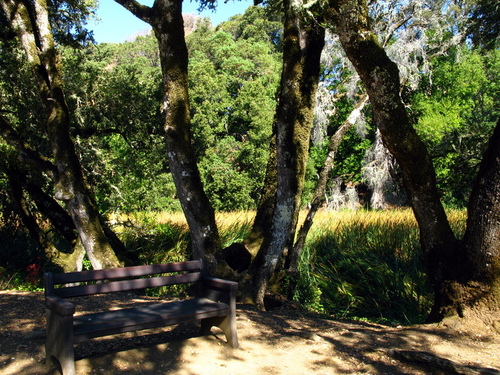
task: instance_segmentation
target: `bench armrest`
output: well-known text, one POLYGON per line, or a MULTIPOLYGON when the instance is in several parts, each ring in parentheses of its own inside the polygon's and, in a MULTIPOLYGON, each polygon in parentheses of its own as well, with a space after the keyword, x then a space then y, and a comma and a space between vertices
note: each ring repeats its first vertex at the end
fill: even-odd
POLYGON ((75 312, 75 305, 68 301, 56 296, 46 296, 45 301, 45 307, 50 310, 64 316, 69 315, 73 315, 75 312))
POLYGON ((204 277, 202 280, 202 295, 210 300, 215 301, 222 302, 228 304, 230 308, 234 314, 236 303, 236 292, 238 287, 238 283, 232 281, 209 277, 204 277))
POLYGON ((214 288, 223 289, 227 290, 231 292, 235 292, 238 288, 238 283, 236 282, 222 279, 210 277, 204 277, 202 282, 206 285, 205 286, 214 288))

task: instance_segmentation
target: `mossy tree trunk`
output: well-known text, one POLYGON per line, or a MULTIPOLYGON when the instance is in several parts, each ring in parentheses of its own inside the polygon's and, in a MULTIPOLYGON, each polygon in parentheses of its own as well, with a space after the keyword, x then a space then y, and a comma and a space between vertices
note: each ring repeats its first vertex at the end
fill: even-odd
POLYGON ((144 6, 133 0, 115 0, 139 18, 151 25, 158 41, 163 79, 164 100, 162 106, 162 110, 165 116, 165 132, 168 160, 181 204, 189 226, 192 243, 192 258, 203 259, 210 273, 217 273, 216 269, 218 264, 216 257, 220 254, 220 240, 216 224, 214 211, 204 191, 196 161, 192 143, 190 110, 188 90, 188 55, 184 32, 182 13, 182 0, 156 0, 152 7, 144 6))
MULTIPOLYGON (((462 276, 459 291, 453 295, 461 296, 463 300, 458 300, 459 309, 467 308, 474 305, 486 307, 492 310, 500 311, 500 146, 500 119, 489 141, 488 147, 483 157, 480 168, 473 187, 468 205, 468 214, 467 227, 463 242, 466 260, 464 267, 466 271, 462 276)), ((434 313, 441 317, 445 311, 439 310, 434 313)))
POLYGON ((331 0, 324 14, 339 37, 343 48, 356 69, 369 95, 374 120, 381 133, 385 145, 395 157, 404 174, 404 182, 420 231, 421 243, 428 275, 434 287, 435 303, 428 320, 437 321, 448 315, 461 315, 464 310, 482 298, 498 302, 498 293, 491 287, 498 284, 498 253, 499 245, 498 234, 500 223, 499 217, 498 144, 498 134, 491 139, 490 157, 486 157, 472 196, 466 238, 461 242, 456 239, 451 229, 439 197, 433 164, 425 146, 412 126, 400 94, 399 68, 387 56, 370 27, 366 0, 331 0), (467 285, 480 279, 485 287, 483 295, 463 292, 471 289, 467 285), (489 222, 491 226, 485 226, 485 222, 489 222))
MULTIPOLYGON (((0 4, 12 28, 19 38, 38 84, 37 89, 41 97, 45 112, 46 124, 46 131, 51 147, 55 168, 51 169, 53 179, 55 183, 55 197, 64 202, 73 222, 90 261, 95 269, 121 266, 120 263, 103 230, 96 205, 89 188, 85 183, 82 170, 69 133, 69 116, 62 85, 62 74, 58 52, 55 46, 49 19, 47 4, 45 0, 37 0, 26 2, 18 0, 2 0, 0 4)), ((17 147, 19 151, 23 147, 17 147)))
MULTIPOLYGON (((269 193, 266 205, 272 204, 272 218, 263 222, 271 224, 263 229, 263 242, 249 272, 252 277, 251 294, 253 302, 260 308, 264 308, 264 298, 269 280, 275 271, 283 253, 293 251, 293 242, 301 203, 313 116, 315 96, 319 77, 321 52, 324 45, 324 29, 312 20, 305 17, 302 1, 284 1, 284 32, 283 65, 275 124, 276 142, 276 191, 273 203, 269 193)), ((274 183, 267 186, 273 188, 274 183)))
POLYGON ((254 257, 258 254, 259 249, 264 241, 264 237, 270 235, 269 229, 272 225, 272 219, 275 206, 275 201, 277 186, 277 177, 276 122, 273 122, 273 133, 269 147, 269 156, 266 168, 265 178, 255 217, 253 222, 251 231, 242 243, 248 252, 254 257))

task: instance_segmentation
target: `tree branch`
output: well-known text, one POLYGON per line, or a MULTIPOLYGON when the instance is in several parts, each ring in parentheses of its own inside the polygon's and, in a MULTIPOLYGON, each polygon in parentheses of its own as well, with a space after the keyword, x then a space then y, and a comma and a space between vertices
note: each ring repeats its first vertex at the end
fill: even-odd
POLYGON ((153 8, 143 5, 138 2, 134 0, 114 0, 128 10, 137 17, 147 23, 151 24, 153 17, 153 12, 154 4, 153 8))
POLYGON ((58 174, 56 166, 50 161, 31 148, 19 135, 4 117, 0 115, 0 135, 6 142, 17 150, 20 161, 33 165, 35 168, 39 168, 45 172, 55 181, 58 174))
POLYGON ((297 271, 299 259, 305 244, 305 241, 313 222, 316 213, 323 203, 325 199, 324 197, 329 174, 333 168, 336 154, 344 137, 348 130, 354 126, 361 115, 363 109, 369 100, 368 96, 365 92, 360 98, 348 117, 337 130, 334 135, 330 138, 329 147, 329 152, 320 172, 318 182, 317 182, 310 208, 303 224, 300 229, 292 252, 287 262, 289 271, 292 273, 297 271))

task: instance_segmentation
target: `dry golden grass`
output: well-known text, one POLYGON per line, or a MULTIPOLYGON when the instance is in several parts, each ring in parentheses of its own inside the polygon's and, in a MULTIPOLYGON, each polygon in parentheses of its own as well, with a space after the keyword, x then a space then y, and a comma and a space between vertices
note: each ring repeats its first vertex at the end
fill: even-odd
MULTIPOLYGON (((345 225, 351 223, 377 224, 390 223, 393 225, 402 224, 416 227, 417 223, 411 208, 381 211, 353 210, 334 211, 326 210, 319 210, 314 219, 313 230, 318 229, 325 230, 337 227, 341 224, 345 225)), ((255 216, 255 211, 246 211, 226 212, 216 213, 216 221, 220 231, 230 230, 233 226, 252 222, 255 216)), ((157 223, 172 223, 181 226, 187 225, 183 212, 171 213, 164 212, 160 213, 151 214, 157 223)), ((467 214, 465 210, 448 210, 447 214, 452 227, 460 233, 464 231, 467 214)), ((299 221, 299 227, 303 222, 308 211, 304 210, 300 212, 299 221)))
MULTIPOLYGON (((224 212, 216 213, 216 220, 219 230, 225 230, 229 229, 236 224, 248 223, 252 222, 255 216, 255 211, 237 211, 233 212, 224 212)), ((182 212, 170 213, 165 212, 161 213, 152 214, 156 222, 161 224, 170 223, 180 226, 188 225, 185 217, 182 212)))

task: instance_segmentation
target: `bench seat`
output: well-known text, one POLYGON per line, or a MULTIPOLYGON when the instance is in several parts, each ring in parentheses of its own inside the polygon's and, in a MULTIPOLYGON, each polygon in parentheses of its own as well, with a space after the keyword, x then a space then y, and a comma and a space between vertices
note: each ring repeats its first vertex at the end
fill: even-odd
POLYGON ((75 316, 73 330, 75 337, 75 342, 80 342, 90 338, 146 329, 177 324, 184 322, 204 319, 207 318, 228 316, 229 310, 229 306, 225 304, 212 301, 205 298, 200 298, 163 303, 156 303, 138 307, 75 316))
POLYGON ((189 321, 201 321, 200 332, 203 335, 209 334, 211 327, 218 326, 224 333, 228 343, 232 348, 238 348, 238 340, 236 330, 236 294, 238 283, 204 276, 202 270, 202 262, 198 260, 182 262, 65 273, 45 273, 45 304, 47 323, 45 348, 47 363, 56 360, 59 364, 63 375, 75 375, 74 344, 88 339, 122 333, 171 325, 189 321), (128 308, 96 312, 80 315, 76 313, 77 306, 68 299, 99 294, 133 291, 178 284, 197 285, 198 295, 191 299, 150 303, 128 308))

